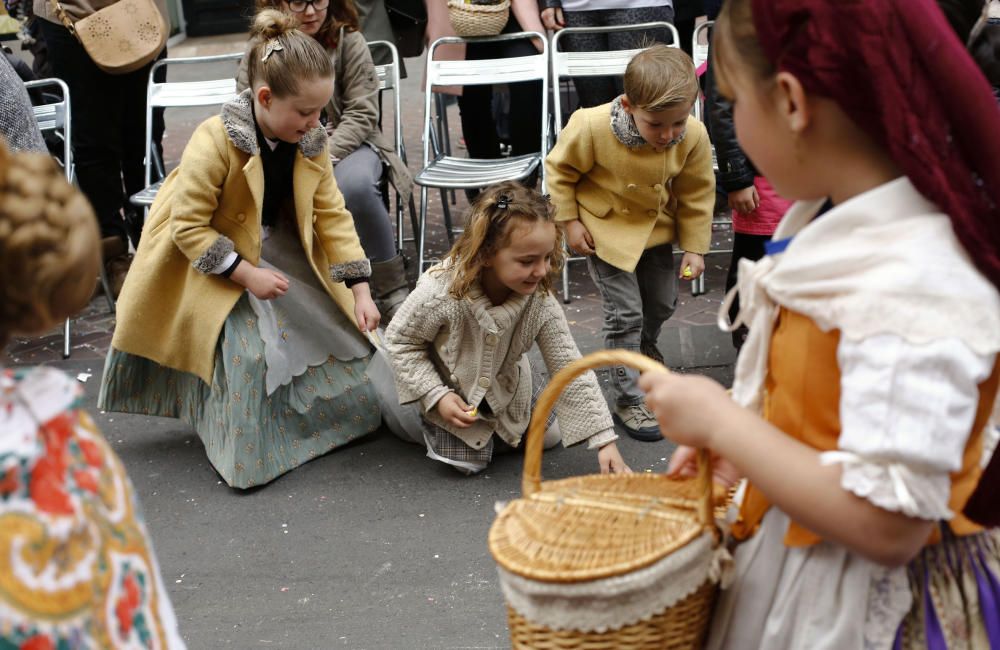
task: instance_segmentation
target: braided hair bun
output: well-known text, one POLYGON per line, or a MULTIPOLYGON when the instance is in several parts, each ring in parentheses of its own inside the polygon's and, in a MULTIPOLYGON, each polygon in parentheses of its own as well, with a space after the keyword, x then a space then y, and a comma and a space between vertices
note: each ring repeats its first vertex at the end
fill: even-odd
POLYGON ((0 139, 0 346, 13 333, 34 334, 45 330, 77 312, 86 305, 93 293, 100 266, 99 233, 93 210, 81 192, 67 182, 60 169, 48 155, 33 153, 11 154, 0 139))

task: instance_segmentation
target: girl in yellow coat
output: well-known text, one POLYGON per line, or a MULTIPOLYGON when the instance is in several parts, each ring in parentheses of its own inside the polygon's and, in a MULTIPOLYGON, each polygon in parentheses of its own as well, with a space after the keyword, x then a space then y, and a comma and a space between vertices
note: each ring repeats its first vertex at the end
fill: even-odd
POLYGON ((107 410, 182 418, 198 431, 213 465, 230 486, 242 488, 263 484, 304 462, 378 427, 380 415, 364 374, 371 348, 358 330, 375 330, 380 317, 368 291, 369 266, 333 176, 319 115, 333 91, 333 73, 329 57, 315 40, 292 27, 294 19, 269 9, 258 14, 253 27, 249 75, 250 87, 195 131, 178 167, 165 181, 152 208, 137 254, 119 301, 118 324, 106 364, 99 406, 107 410))

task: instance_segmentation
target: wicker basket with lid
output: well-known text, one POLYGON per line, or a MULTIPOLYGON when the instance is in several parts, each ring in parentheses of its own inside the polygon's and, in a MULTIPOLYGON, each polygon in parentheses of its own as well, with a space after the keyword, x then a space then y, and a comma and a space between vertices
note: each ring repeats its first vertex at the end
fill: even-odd
POLYGON ((659 474, 590 475, 542 483, 540 473, 544 424, 562 390, 580 374, 596 367, 624 364, 642 370, 665 370, 660 364, 637 353, 610 349, 586 356, 556 374, 538 400, 527 437, 521 497, 502 508, 489 533, 489 549, 497 563, 508 612, 512 647, 535 650, 577 648, 589 650, 678 649, 699 648, 703 643, 717 589, 729 559, 715 527, 715 509, 720 500, 714 495, 708 453, 700 453, 698 478, 678 481, 659 474))

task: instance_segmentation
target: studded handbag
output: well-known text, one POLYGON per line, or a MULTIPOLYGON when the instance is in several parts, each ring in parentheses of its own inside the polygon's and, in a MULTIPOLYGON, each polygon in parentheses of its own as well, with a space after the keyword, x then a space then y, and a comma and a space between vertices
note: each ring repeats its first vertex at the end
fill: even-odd
POLYGON ((110 74, 123 74, 137 70, 156 58, 166 43, 168 29, 164 19, 153 0, 119 0, 75 22, 68 16, 62 3, 57 0, 50 0, 59 19, 77 39, 97 66, 110 74))

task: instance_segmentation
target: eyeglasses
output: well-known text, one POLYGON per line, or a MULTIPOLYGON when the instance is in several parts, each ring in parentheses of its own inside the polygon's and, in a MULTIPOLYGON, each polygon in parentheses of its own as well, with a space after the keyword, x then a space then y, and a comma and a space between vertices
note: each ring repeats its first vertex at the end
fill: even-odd
POLYGON ((290 10, 295 13, 302 13, 306 11, 307 7, 311 5, 315 12, 319 12, 325 10, 329 7, 330 0, 289 0, 287 4, 290 10))

